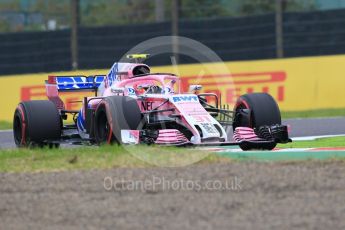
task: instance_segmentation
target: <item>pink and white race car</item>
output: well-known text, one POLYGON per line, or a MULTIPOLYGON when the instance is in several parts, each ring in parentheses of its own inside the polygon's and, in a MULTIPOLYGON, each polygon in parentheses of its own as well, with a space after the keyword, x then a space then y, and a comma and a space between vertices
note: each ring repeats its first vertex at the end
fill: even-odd
POLYGON ((58 146, 62 143, 80 144, 84 143, 91 144, 113 143, 122 144, 154 144, 184 146, 193 145, 239 145, 243 150, 258 149, 273 149, 277 143, 286 143, 290 141, 286 126, 281 125, 281 118, 278 105, 270 95, 265 93, 254 93, 241 96, 238 100, 233 110, 222 109, 218 99, 218 95, 210 93, 199 93, 202 88, 202 85, 191 85, 188 92, 181 92, 180 81, 177 75, 166 73, 150 73, 150 67, 140 62, 148 55, 137 54, 127 56, 135 62, 123 63, 115 62, 107 75, 81 76, 48 76, 46 83, 46 91, 48 100, 27 101, 19 103, 14 115, 13 129, 15 142, 18 147, 41 146, 58 146), (96 95, 92 97, 84 97, 79 111, 67 110, 58 93, 67 91, 92 91, 96 95), (68 115, 73 115, 74 124, 63 124, 68 115))

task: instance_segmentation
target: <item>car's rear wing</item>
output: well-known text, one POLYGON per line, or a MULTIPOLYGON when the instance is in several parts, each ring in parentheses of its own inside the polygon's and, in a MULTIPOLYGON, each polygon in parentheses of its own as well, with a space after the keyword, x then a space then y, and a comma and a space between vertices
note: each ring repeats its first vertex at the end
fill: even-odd
POLYGON ((97 91, 98 88, 104 80, 104 79, 106 75, 83 76, 82 75, 68 76, 54 76, 50 75, 49 77, 48 75, 48 80, 46 81, 46 85, 55 85, 57 89, 59 92, 76 91, 97 91))

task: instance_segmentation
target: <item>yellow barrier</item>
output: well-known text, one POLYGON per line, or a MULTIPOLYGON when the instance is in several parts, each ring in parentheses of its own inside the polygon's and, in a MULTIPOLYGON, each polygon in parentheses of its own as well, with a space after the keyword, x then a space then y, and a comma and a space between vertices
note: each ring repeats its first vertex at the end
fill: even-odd
MULTIPOLYGON (((212 81, 218 80, 218 91, 220 91, 228 103, 233 103, 236 97, 247 92, 269 92, 277 101, 281 109, 285 111, 296 111, 316 109, 341 108, 345 108, 345 55, 335 55, 333 56, 307 57, 301 58, 293 58, 274 60, 227 62, 225 63, 230 71, 233 78, 233 84, 223 84, 225 78, 230 76, 219 74, 215 74, 208 80, 208 76, 201 78, 200 82, 204 84, 204 91, 216 91, 212 81)), ((199 72, 201 65, 180 65, 178 69, 181 76, 187 78, 189 83, 198 79, 197 73, 199 72)), ((153 68, 161 72, 168 72, 175 70, 171 67, 153 68)))
MULTIPOLYGON (((289 111, 333 108, 345 108, 345 71, 342 66, 345 65, 345 55, 331 56, 296 58, 273 60, 247 61, 218 63, 181 65, 175 67, 171 66, 159 67, 153 67, 151 72, 170 72, 178 74, 182 77, 183 89, 186 90, 189 84, 202 84, 205 92, 213 92, 222 94, 222 102, 232 105, 239 95, 249 92, 269 92, 277 101, 282 111, 289 111)), ((23 100, 46 99, 45 92, 44 82, 49 74, 30 74, 0 77, 0 120, 12 121, 13 113, 18 103, 23 100)), ((65 93, 61 96, 69 109, 76 109, 80 108, 80 104, 70 102, 78 100, 85 94, 75 93, 65 93)), ((102 74, 107 73, 107 70, 92 70, 73 72, 50 73, 53 75, 68 75, 79 74, 83 75, 102 74)))

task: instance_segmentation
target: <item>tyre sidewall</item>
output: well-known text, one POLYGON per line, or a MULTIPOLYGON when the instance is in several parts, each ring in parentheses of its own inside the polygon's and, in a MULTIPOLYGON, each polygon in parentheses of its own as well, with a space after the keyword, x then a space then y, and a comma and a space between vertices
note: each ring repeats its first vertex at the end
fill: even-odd
POLYGON ((272 96, 266 93, 253 93, 251 94, 246 94, 241 96, 238 100, 234 109, 235 114, 237 110, 237 106, 241 105, 245 105, 245 107, 250 110, 250 121, 244 122, 249 124, 248 127, 254 128, 258 128, 265 125, 281 125, 281 117, 279 108, 276 102, 272 97, 272 96))
POLYGON ((62 123, 61 118, 59 112, 55 106, 53 102, 45 100, 38 100, 32 101, 21 102, 18 106, 15 112, 14 118, 13 129, 14 134, 15 142, 18 147, 43 146, 47 143, 51 141, 55 141, 61 139, 62 127, 62 123), (19 141, 18 126, 18 121, 22 125, 20 126, 22 135, 19 141))
MULTIPOLYGON (((132 98, 124 96, 112 96, 104 99, 98 106, 96 111, 105 109, 108 122, 114 136, 114 140, 119 144, 122 144, 121 139, 121 130, 136 130, 142 127, 141 123, 142 121, 141 112, 138 105, 136 100, 132 98)), ((97 120, 97 111, 95 117, 97 120)))

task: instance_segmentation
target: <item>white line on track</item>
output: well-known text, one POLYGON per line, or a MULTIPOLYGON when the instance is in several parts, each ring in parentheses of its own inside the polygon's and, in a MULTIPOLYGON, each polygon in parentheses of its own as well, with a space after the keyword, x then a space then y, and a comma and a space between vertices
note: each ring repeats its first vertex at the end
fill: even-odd
POLYGON ((345 136, 345 134, 341 134, 337 135, 327 135, 313 136, 297 137, 290 138, 294 141, 303 141, 314 140, 322 138, 336 137, 345 136))
POLYGON ((343 116, 335 116, 333 117, 316 117, 300 118, 288 118, 283 120, 283 121, 296 120, 307 120, 305 119, 313 120, 317 120, 332 119, 341 119, 345 117, 343 116))
MULTIPOLYGON (((325 149, 319 148, 321 149, 315 148, 293 148, 279 149, 275 149, 271 151, 254 150, 252 151, 244 151, 240 149, 231 149, 221 148, 217 149, 213 148, 214 149, 204 149, 206 150, 218 153, 248 153, 259 154, 265 152, 275 152, 279 153, 280 152, 313 152, 311 151, 318 152, 328 152, 331 150, 327 149, 325 149)), ((343 152, 345 150, 341 149, 336 149, 330 151, 336 152, 339 151, 339 152, 343 152)))
POLYGON ((11 132, 13 131, 11 130, 0 130, 0 133, 11 132))
POLYGON ((310 151, 314 149, 315 148, 288 148, 284 149, 278 149, 272 150, 275 152, 299 152, 310 151))

